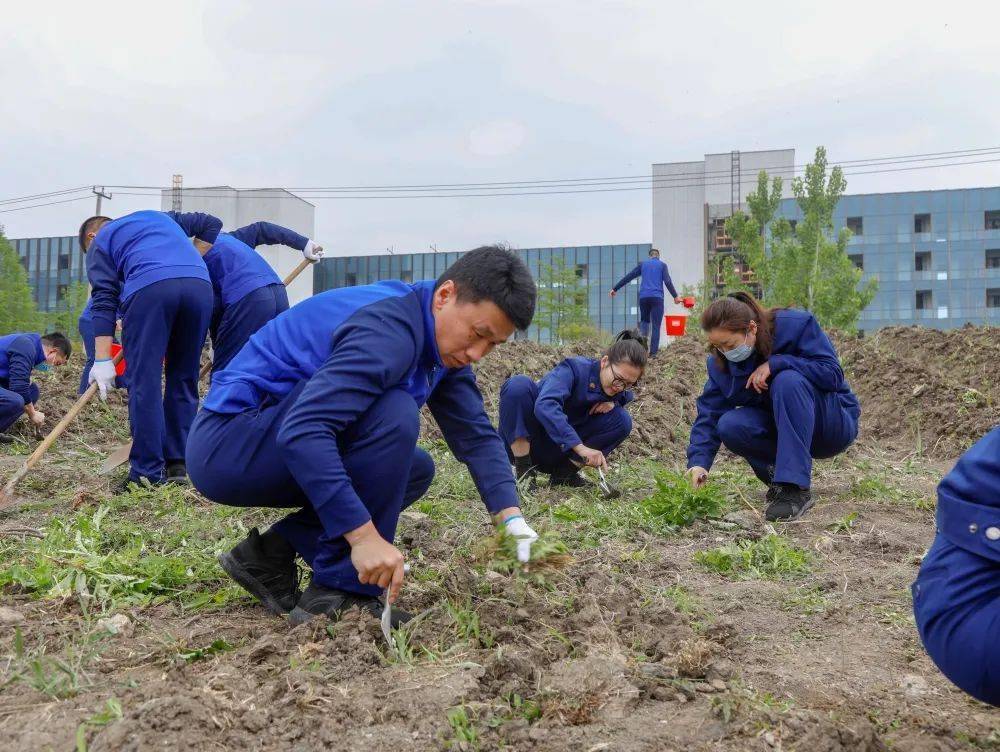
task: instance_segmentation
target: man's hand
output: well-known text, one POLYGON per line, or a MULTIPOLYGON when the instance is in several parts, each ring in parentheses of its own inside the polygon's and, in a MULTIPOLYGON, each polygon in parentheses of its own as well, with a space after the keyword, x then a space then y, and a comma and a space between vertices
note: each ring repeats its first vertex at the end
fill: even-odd
POLYGON ((318 261, 323 257, 324 253, 323 247, 315 243, 311 240, 309 240, 302 252, 306 259, 312 261, 318 261))
POLYGON ((607 470, 608 466, 607 460, 601 451, 589 448, 582 443, 573 448, 573 451, 582 458, 587 466, 598 467, 607 470))
POLYGON ((101 399, 106 401, 108 389, 115 389, 115 384, 116 370, 111 358, 95 361, 90 371, 88 383, 97 383, 101 399))
POLYGON ((382 538, 373 523, 369 522, 361 527, 347 533, 345 537, 351 546, 351 560, 358 572, 359 581, 363 584, 373 585, 383 589, 388 588, 387 599, 389 603, 394 602, 402 585, 404 574, 404 561, 402 553, 393 545, 382 538))
POLYGON ((531 546, 539 536, 526 522, 517 507, 502 510, 499 516, 502 521, 503 528, 507 534, 517 539, 517 557, 519 562, 526 563, 530 561, 531 546))
POLYGON ((589 411, 589 415, 597 415, 607 413, 614 409, 615 403, 609 401, 603 402, 595 403, 589 411))
POLYGON ((45 420, 45 414, 36 409, 31 412, 29 417, 32 422, 35 426, 40 427, 44 424, 45 420))
POLYGON ((609 294, 612 298, 616 297, 617 291, 618 290, 612 289, 609 294))
POLYGON ((768 389, 768 385, 767 381, 771 375, 770 364, 766 361, 753 371, 746 384, 746 388, 754 388, 759 394, 768 389))
POLYGON ((708 471, 700 466, 696 466, 689 468, 686 474, 690 482, 695 488, 699 488, 707 482, 708 476, 708 471))
POLYGON ((673 299, 674 303, 680 305, 682 302, 682 298, 676 295, 673 299))

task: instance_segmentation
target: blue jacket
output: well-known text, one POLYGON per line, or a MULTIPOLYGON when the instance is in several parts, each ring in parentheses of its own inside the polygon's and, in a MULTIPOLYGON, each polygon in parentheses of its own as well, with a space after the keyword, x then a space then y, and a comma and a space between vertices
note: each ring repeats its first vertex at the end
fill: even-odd
POLYGON ((664 284, 670 292, 672 297, 679 297, 673 284, 666 264, 658 258, 649 258, 639 264, 616 284, 613 289, 617 291, 636 278, 641 276, 639 299, 648 298, 664 298, 663 288, 664 284))
POLYGON ((255 333, 228 365, 215 374, 203 408, 223 414, 255 410, 266 401, 280 400, 302 380, 310 379, 286 417, 278 437, 284 460, 322 518, 338 520, 335 530, 325 529, 327 535, 337 535, 365 524, 371 518, 353 488, 340 457, 337 435, 362 415, 387 390, 400 387, 412 396, 417 407, 427 404, 454 455, 467 466, 490 513, 520 504, 503 442, 488 419, 472 368, 445 369, 437 350, 431 306, 434 280, 409 284, 397 281, 385 281, 370 285, 335 289, 313 296, 276 317, 255 333))
POLYGON ((32 369, 46 360, 39 333, 13 333, 0 338, 0 380, 6 383, 6 388, 20 395, 26 403, 30 402, 30 377, 32 369))
POLYGON ((996 562, 1000 562, 1000 539, 992 540, 989 536, 989 529, 1000 529, 1000 426, 988 433, 967 451, 939 485, 936 518, 938 532, 956 546, 996 562))
POLYGON ((226 306, 233 304, 254 290, 273 284, 281 284, 281 280, 263 257, 253 249, 261 245, 281 244, 302 251, 308 242, 308 238, 282 226, 266 222, 257 222, 228 233, 220 233, 212 248, 203 257, 213 284, 216 299, 226 306))
MULTIPOLYGON (((792 369, 802 374, 820 391, 839 393, 841 405, 857 419, 860 415, 860 405, 847 383, 834 347, 813 316, 805 310, 786 309, 776 311, 772 352, 768 360, 772 377, 786 369, 792 369)), ((756 354, 741 363, 728 363, 728 374, 720 368, 713 355, 707 361, 708 377, 702 394, 697 401, 697 418, 692 426, 687 454, 689 468, 699 466, 709 470, 721 444, 716 425, 722 414, 737 407, 754 406, 770 409, 770 392, 759 393, 745 386, 749 376, 764 361, 756 354)))
POLYGON ((626 390, 612 397, 603 392, 599 377, 600 360, 582 357, 572 357, 564 360, 541 379, 534 409, 534 414, 552 440, 565 452, 582 443, 576 429, 590 418, 589 411, 595 404, 609 401, 623 407, 634 399, 632 393, 626 390))
MULTIPOLYGON (((92 308, 93 304, 93 299, 91 296, 87 302, 79 317, 79 322, 81 323, 85 322, 92 323, 93 317, 93 312, 92 308)), ((121 317, 121 311, 118 310, 115 317, 117 322, 121 317)))
POLYGON ((214 243, 222 226, 221 220, 209 214, 165 212, 147 210, 133 213, 107 223, 98 232, 87 253, 87 271, 92 290, 92 314, 95 336, 109 336, 114 333, 117 310, 137 291, 156 282, 174 278, 195 278, 211 282, 203 259, 188 238, 195 237, 207 243, 214 243))

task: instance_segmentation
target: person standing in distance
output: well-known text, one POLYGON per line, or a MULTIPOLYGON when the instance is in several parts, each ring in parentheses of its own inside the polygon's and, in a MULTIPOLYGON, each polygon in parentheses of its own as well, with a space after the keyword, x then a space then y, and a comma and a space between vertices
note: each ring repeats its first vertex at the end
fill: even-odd
POLYGON ((660 258, 659 249, 651 248, 649 252, 649 258, 639 264, 616 284, 610 292, 610 297, 616 297, 617 291, 635 279, 641 277, 639 296, 640 322, 639 328, 642 336, 649 338, 650 348, 649 353, 652 358, 659 350, 660 331, 664 316, 664 286, 669 290, 675 304, 680 304, 681 300, 672 282, 667 265, 660 258))

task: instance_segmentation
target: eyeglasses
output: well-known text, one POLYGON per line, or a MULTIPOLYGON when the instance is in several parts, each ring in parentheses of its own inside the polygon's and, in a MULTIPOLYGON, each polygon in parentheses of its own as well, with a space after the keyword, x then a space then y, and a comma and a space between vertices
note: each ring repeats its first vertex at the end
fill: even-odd
POLYGON ((608 365, 613 376, 611 386, 615 387, 621 390, 631 389, 637 387, 640 379, 630 382, 627 381, 618 374, 613 365, 609 360, 608 365))

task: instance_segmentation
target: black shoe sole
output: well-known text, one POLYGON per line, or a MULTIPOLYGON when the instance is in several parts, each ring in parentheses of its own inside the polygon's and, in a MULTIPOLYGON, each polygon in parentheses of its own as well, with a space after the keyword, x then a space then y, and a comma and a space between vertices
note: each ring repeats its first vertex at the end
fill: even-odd
POLYGON ((288 609, 283 608, 275 596, 256 578, 251 575, 239 561, 229 551, 218 555, 218 561, 223 570, 238 584, 257 599, 270 611, 276 615, 283 616, 289 613, 288 609))
POLYGON ((791 522, 799 519, 815 505, 815 499, 811 497, 794 515, 786 517, 775 518, 765 515, 767 521, 772 522, 791 522))

